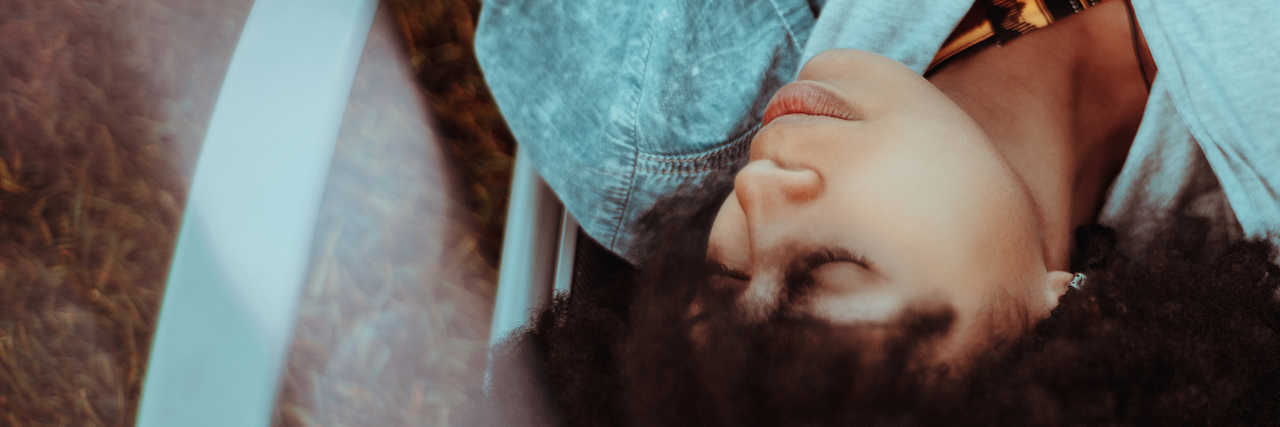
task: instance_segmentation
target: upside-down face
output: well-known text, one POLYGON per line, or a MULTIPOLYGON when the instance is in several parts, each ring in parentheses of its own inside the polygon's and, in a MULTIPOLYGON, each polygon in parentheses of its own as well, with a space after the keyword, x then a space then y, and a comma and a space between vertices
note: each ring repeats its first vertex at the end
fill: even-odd
POLYGON ((838 323, 889 324, 911 305, 950 305, 956 321, 934 352, 939 363, 956 364, 994 339, 1010 336, 1048 315, 1071 275, 1047 269, 1038 216, 1029 190, 973 119, 928 81, 901 64, 876 54, 857 50, 834 50, 817 55, 802 68, 797 81, 781 89, 766 110, 763 126, 752 142, 749 164, 735 177, 734 189, 718 213, 712 229, 707 257, 720 271, 715 286, 739 293, 736 304, 745 314, 762 318, 784 306, 838 323))

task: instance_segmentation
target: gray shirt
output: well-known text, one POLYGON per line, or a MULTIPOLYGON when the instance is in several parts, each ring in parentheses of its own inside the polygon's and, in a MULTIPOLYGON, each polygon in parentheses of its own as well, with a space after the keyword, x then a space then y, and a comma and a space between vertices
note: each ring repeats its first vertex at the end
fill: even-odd
MULTIPOLYGON (((1280 244, 1280 223, 1280 76, 1280 6, 1269 0, 1243 0, 1207 2, 1187 0, 1132 0, 1134 9, 1159 71, 1140 133, 1131 154, 1125 172, 1134 177, 1144 170, 1179 172, 1181 168, 1195 169, 1206 163, 1221 186, 1222 193, 1246 237, 1270 237, 1270 241, 1280 244), (1160 146, 1166 144, 1176 147, 1164 155, 1146 155, 1160 152, 1160 146), (1186 155, 1168 155, 1180 150, 1186 155)), ((1174 187, 1191 188, 1201 178, 1184 172, 1163 177, 1159 184, 1153 181, 1147 192, 1167 192, 1174 187)), ((1121 198, 1122 191, 1112 191, 1112 199, 1121 198)), ((1216 208, 1204 207, 1206 213, 1216 208)), ((1114 188, 1122 189, 1123 181, 1114 188)))
MULTIPOLYGON (((1145 246, 1177 210, 1210 220, 1210 240, 1219 244, 1241 237, 1267 237, 1280 244, 1280 222, 1280 77, 1280 7, 1266 0, 1210 2, 1187 0, 1132 0, 1136 16, 1159 70, 1142 121, 1124 168, 1109 192, 1098 221, 1117 229, 1123 250, 1135 251, 1145 246)), ((804 59, 834 48, 855 48, 882 53, 922 73, 947 36, 973 2, 966 0, 887 2, 871 0, 830 0, 823 9, 804 52, 804 59)))

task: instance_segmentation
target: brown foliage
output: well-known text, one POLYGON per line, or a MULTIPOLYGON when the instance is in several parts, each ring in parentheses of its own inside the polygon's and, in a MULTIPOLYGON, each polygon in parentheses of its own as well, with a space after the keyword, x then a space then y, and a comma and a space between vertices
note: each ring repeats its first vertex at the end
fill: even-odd
POLYGON ((492 265, 497 265, 511 173, 514 139, 507 128, 483 79, 473 48, 474 34, 482 3, 478 0, 389 0, 408 51, 410 62, 427 97, 440 137, 459 166, 466 189, 466 203, 482 233, 480 244, 482 252, 492 265))
POLYGON ((191 169, 217 89, 248 6, 246 1, 222 2, 216 6, 178 0, 147 2, 116 0, 0 0, 0 425, 61 425, 132 426, 161 295, 179 226, 191 169))

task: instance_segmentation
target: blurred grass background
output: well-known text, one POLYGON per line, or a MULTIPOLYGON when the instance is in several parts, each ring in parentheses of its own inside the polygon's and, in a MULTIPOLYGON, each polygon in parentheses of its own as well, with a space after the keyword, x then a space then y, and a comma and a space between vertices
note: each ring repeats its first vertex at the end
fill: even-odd
MULTIPOLYGON (((152 336, 195 162, 229 61, 252 0, 0 0, 0 426, 133 426, 152 336)), ((303 292, 298 326, 275 418, 276 425, 452 425, 458 410, 480 385, 514 145, 485 87, 470 46, 480 5, 478 0, 384 0, 380 14, 385 31, 372 36, 366 54, 392 65, 364 70, 348 110, 317 227, 310 276, 303 292)))
POLYGON ((466 188, 468 209, 481 229, 481 247, 486 259, 496 266, 503 227, 514 151, 514 139, 507 128, 486 86, 473 50, 474 34, 481 7, 480 0, 385 0, 393 11, 407 50, 408 58, 419 82, 427 96, 439 135, 458 162, 466 188))
POLYGON ((132 426, 162 293, 179 228, 192 171, 220 85, 252 1, 134 0, 0 0, 0 426, 132 426))

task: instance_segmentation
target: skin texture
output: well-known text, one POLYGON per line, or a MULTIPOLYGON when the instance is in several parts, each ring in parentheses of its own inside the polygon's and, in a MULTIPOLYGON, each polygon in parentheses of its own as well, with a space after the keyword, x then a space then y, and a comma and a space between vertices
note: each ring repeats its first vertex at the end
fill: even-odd
POLYGON ((707 260, 723 267, 716 286, 739 293, 737 303, 747 316, 762 319, 784 306, 839 323, 889 323, 910 306, 944 304, 955 309, 955 324, 934 350, 935 363, 958 365, 994 340, 1012 337, 1049 314, 1073 277, 1067 270, 1071 230, 1093 220, 1110 183, 1121 168, 1147 99, 1122 2, 1113 1, 1029 34, 1001 48, 988 49, 952 62, 927 80, 895 61, 861 50, 832 50, 816 56, 803 67, 796 82, 835 96, 852 114, 787 114, 767 121, 751 144, 750 162, 737 176, 733 191, 720 209, 711 231, 707 260))

